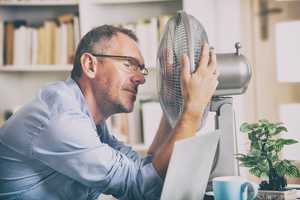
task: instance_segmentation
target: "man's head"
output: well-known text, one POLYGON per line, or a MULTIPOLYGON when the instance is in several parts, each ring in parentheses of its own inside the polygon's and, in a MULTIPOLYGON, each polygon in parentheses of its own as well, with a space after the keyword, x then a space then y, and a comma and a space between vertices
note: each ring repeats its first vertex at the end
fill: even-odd
POLYGON ((145 82, 144 74, 147 72, 143 67, 144 60, 138 47, 136 35, 132 31, 107 25, 104 25, 96 28, 87 33, 82 39, 79 44, 75 56, 74 66, 70 76, 77 82, 86 84, 91 88, 91 92, 98 109, 104 115, 109 115, 121 112, 130 112, 132 111, 137 92, 138 85, 145 82))

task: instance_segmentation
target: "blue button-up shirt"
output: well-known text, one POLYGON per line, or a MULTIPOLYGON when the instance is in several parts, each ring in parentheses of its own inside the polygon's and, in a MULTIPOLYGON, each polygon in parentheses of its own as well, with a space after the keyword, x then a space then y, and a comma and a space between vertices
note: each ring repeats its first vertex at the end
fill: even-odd
POLYGON ((8 120, 0 130, 0 199, 44 200, 63 200, 68 199, 77 200, 96 199, 101 193, 110 194, 117 198, 124 199, 159 199, 162 186, 162 181, 153 166, 151 156, 140 158, 138 154, 129 147, 125 145, 109 133, 105 124, 96 125, 87 107, 83 94, 75 81, 68 79, 68 80, 55 83, 42 88, 35 99, 20 110, 8 120))

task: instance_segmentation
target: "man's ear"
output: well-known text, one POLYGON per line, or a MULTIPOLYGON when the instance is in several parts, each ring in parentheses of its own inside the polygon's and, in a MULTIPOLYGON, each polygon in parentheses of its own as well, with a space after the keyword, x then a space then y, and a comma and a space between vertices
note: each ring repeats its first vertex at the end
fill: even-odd
POLYGON ((94 78, 96 74, 97 66, 97 62, 94 58, 93 56, 88 53, 84 53, 84 55, 83 53, 80 59, 80 62, 82 67, 82 71, 86 76, 90 78, 94 78))

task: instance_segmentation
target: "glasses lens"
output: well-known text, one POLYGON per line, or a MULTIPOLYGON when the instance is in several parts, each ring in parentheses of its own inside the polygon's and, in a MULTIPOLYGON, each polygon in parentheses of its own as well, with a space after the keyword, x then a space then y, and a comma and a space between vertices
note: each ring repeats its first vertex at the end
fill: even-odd
POLYGON ((147 74, 148 76, 148 69, 144 67, 144 68, 140 70, 142 74, 146 76, 147 74))
POLYGON ((134 59, 130 59, 128 60, 132 67, 130 68, 134 71, 138 71, 144 75, 148 75, 148 71, 145 67, 144 65, 138 64, 140 63, 136 60, 134 59))

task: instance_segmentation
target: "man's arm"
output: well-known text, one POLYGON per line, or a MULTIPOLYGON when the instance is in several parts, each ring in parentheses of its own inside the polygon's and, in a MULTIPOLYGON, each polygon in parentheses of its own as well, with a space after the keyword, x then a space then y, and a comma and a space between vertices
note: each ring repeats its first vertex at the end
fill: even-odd
POLYGON ((148 154, 153 155, 154 155, 162 144, 166 142, 170 134, 172 129, 170 125, 167 120, 165 115, 163 115, 161 119, 159 127, 154 139, 151 145, 148 150, 148 154))
POLYGON ((110 133, 105 123, 100 125, 97 125, 97 133, 103 143, 106 143, 111 147, 116 150, 121 152, 134 161, 140 162, 142 159, 138 153, 132 149, 132 147, 117 139, 114 135, 110 133))
POLYGON ((176 141, 194 136, 196 133, 199 124, 202 118, 204 111, 216 89, 218 82, 217 78, 219 74, 219 70, 217 66, 216 56, 214 52, 209 53, 209 48, 207 44, 205 44, 202 53, 198 68, 195 72, 191 73, 189 69, 190 64, 187 56, 185 54, 182 58, 182 66, 181 83, 183 88, 182 92, 184 100, 184 107, 183 111, 174 128, 171 132, 166 140, 158 150, 154 156, 153 163, 154 166, 162 178, 164 177, 167 170, 173 147, 176 141))

